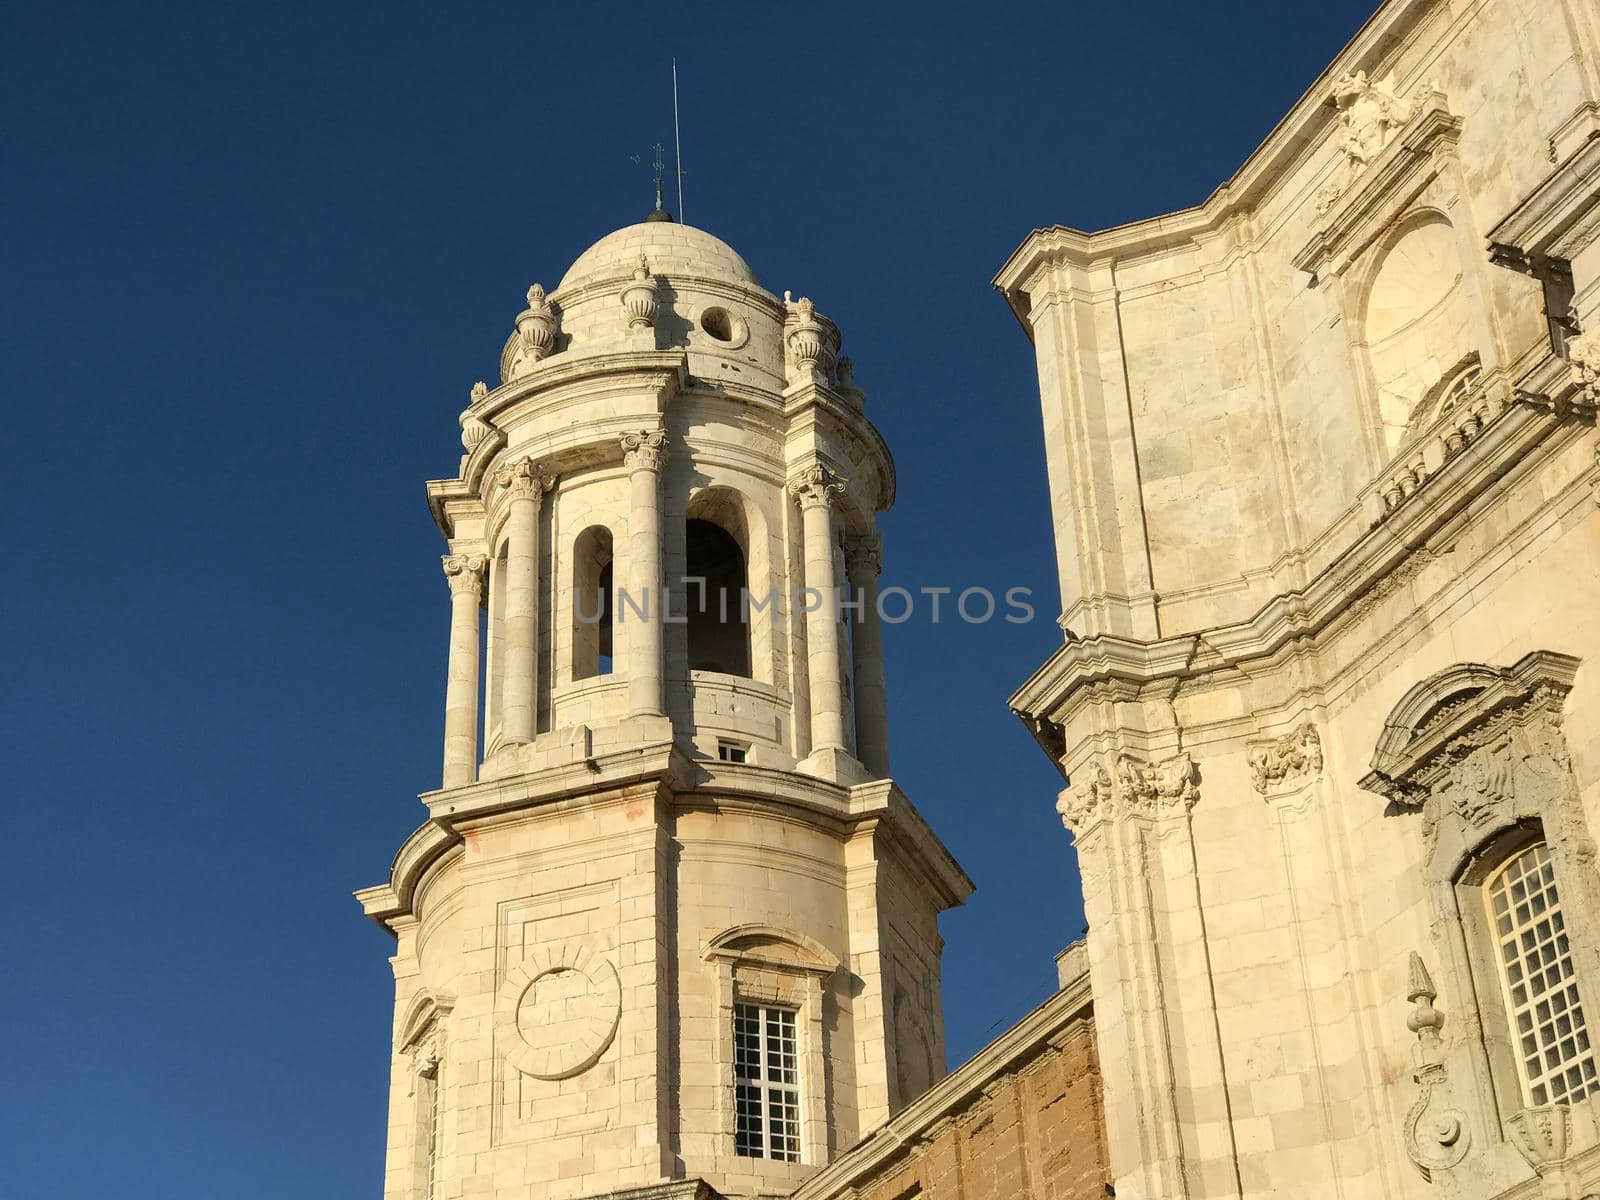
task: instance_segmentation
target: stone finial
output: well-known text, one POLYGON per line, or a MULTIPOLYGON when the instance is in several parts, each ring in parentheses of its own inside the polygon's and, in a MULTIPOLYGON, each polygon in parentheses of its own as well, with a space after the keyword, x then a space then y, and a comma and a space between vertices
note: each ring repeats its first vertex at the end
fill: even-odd
POLYGON ((1572 337, 1567 344, 1567 357, 1572 381, 1582 390, 1584 403, 1591 405, 1600 405, 1600 334, 1589 332, 1572 337))
POLYGON ((641 469, 657 470, 664 454, 666 435, 662 428, 621 434, 620 440, 624 461, 630 472, 641 469))
POLYGON ((471 389, 468 408, 461 413, 458 418, 462 431, 461 438, 464 448, 470 452, 480 443, 490 430, 490 425, 472 413, 472 409, 484 400, 488 394, 487 384, 478 380, 471 389))
POLYGON ((453 594, 469 592, 475 595, 481 594, 484 570, 487 562, 486 556, 458 554, 442 556, 441 561, 448 585, 453 594))
POLYGON ((1424 1061, 1432 1062, 1437 1059, 1444 1017, 1433 1005, 1437 992, 1424 962, 1419 953, 1412 951, 1410 955, 1406 999, 1414 1006, 1406 1021, 1407 1027, 1418 1039, 1421 1045, 1424 1061))
POLYGON ((835 349, 827 327, 818 317, 814 304, 809 298, 801 297, 789 306, 794 320, 785 337, 790 369, 803 378, 826 380, 832 372, 835 349))
POLYGON ((470 452, 487 436, 491 429, 488 423, 476 416, 469 409, 463 411, 458 417, 461 428, 461 441, 464 448, 470 452))
POLYGON ((526 296, 528 307, 515 319, 519 341, 507 375, 508 381, 521 378, 554 349, 557 324, 556 313, 541 284, 535 283, 528 290, 526 296))
POLYGON ((836 363, 837 391, 858 407, 864 407, 866 398, 864 392, 856 386, 854 380, 855 370, 853 361, 850 357, 841 355, 836 363))
POLYGON ((820 464, 814 464, 801 471, 789 481, 788 488, 804 508, 820 505, 831 507, 835 505, 846 490, 847 481, 832 470, 820 464))
POLYGON ((650 272, 646 257, 642 255, 632 274, 632 283, 624 289, 621 295, 621 302, 627 316, 629 330, 652 329, 658 306, 656 283, 650 272))

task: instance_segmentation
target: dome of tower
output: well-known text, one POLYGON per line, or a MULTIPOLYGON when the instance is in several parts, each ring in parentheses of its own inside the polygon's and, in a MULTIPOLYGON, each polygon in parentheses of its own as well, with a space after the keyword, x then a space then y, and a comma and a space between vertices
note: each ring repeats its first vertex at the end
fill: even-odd
POLYGON ((758 288, 758 281, 744 259, 723 241, 700 229, 667 221, 651 221, 628 226, 606 235, 581 254, 562 278, 560 288, 567 288, 586 280, 629 275, 643 254, 653 275, 676 275, 721 278, 758 288))

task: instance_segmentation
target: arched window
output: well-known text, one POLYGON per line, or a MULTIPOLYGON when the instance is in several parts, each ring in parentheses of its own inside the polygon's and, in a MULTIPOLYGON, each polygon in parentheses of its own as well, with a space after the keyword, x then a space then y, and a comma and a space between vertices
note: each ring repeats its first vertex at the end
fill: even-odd
POLYGON ((1484 881, 1483 890, 1511 1036, 1525 1093, 1531 1105, 1576 1101, 1597 1087, 1596 1065, 1575 975, 1574 960, 1556 882, 1556 869, 1548 845, 1541 840, 1515 853, 1484 881))
POLYGON ((613 669, 613 541, 611 531, 603 526, 592 526, 581 533, 575 541, 572 559, 572 678, 576 680, 611 674, 613 669))
POLYGON ((723 506, 707 501, 698 508, 692 503, 685 534, 686 564, 684 588, 689 668, 745 677, 751 677, 750 636, 743 596, 748 581, 745 552, 740 540, 720 521, 706 518, 724 514, 723 506), (701 510, 706 516, 693 515, 701 510))

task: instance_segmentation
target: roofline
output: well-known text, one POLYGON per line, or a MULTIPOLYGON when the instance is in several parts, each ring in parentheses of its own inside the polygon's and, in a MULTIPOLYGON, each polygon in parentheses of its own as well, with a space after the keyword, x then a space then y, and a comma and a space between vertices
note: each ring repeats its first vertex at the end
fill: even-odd
POLYGON ((1033 230, 1011 254, 992 280, 1027 330, 1029 323, 1018 297, 1042 262, 1062 258, 1084 264, 1097 259, 1158 251, 1217 229, 1242 212, 1251 211, 1280 179, 1283 164, 1321 148, 1324 130, 1336 117, 1327 100, 1331 82, 1340 75, 1357 70, 1374 71, 1398 43, 1416 31, 1425 15, 1445 0, 1386 0, 1358 30, 1242 164, 1200 204, 1090 232, 1061 224, 1033 230))

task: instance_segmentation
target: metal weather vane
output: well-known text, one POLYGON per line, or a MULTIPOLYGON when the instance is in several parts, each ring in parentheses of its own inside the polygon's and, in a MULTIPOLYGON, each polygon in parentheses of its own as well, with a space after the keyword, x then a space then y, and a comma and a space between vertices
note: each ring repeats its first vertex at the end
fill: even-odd
MULTIPOLYGON (((664 158, 664 146, 658 142, 653 148, 654 156, 650 164, 654 171, 655 209, 659 211, 664 208, 663 199, 663 184, 666 165, 664 158)), ((643 157, 635 154, 631 159, 635 164, 644 165, 643 157)))

